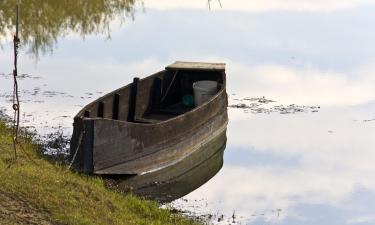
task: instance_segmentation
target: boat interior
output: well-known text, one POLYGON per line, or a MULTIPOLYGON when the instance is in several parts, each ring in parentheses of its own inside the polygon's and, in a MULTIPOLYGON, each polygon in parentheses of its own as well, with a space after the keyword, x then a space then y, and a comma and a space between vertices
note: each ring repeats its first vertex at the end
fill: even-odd
POLYGON ((213 68, 211 64, 200 65, 200 69, 179 66, 172 67, 173 64, 162 71, 143 79, 135 78, 133 83, 112 92, 87 105, 77 116, 81 117, 98 118, 103 118, 126 121, 136 123, 156 123, 167 120, 187 112, 195 108, 193 82, 208 80, 217 82, 217 92, 225 87, 225 74, 224 67, 217 68, 213 68))

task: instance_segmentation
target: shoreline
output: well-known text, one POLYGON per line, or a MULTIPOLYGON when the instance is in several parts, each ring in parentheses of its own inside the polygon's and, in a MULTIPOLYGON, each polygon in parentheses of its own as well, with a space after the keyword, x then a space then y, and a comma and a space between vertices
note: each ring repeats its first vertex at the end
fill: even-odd
POLYGON ((19 139, 18 158, 14 160, 11 131, 4 121, 0 120, 0 220, 7 224, 22 223, 51 224, 199 224, 196 220, 184 216, 172 209, 161 209, 156 202, 141 199, 129 193, 120 193, 106 188, 102 179, 80 174, 66 169, 66 165, 51 160, 39 153, 37 144, 30 138, 21 135, 19 139))

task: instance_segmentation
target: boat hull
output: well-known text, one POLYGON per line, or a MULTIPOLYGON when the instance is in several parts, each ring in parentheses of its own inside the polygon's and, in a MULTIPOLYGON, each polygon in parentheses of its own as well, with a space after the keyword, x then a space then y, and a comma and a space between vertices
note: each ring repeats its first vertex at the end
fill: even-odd
POLYGON ((155 200, 162 203, 169 202, 184 196, 198 188, 208 181, 218 173, 222 167, 223 163, 223 156, 226 145, 226 132, 225 130, 220 133, 218 133, 208 142, 201 145, 199 149, 181 161, 171 166, 152 172, 141 175, 131 176, 104 176, 107 187, 126 192, 131 192, 146 199, 155 200))
POLYGON ((194 67, 190 70, 180 71, 180 77, 176 78, 177 71, 164 70, 137 81, 137 85, 127 85, 106 95, 91 103, 79 112, 74 120, 71 144, 71 159, 76 169, 81 172, 92 174, 110 175, 133 174, 145 174, 171 166, 185 159, 198 150, 203 145, 211 141, 213 137, 225 130, 228 122, 227 109, 227 97, 225 79, 225 72, 221 66, 217 68, 215 63, 213 70, 201 70, 201 63, 198 70, 194 67), (181 90, 189 92, 191 88, 191 83, 202 79, 209 79, 218 81, 218 92, 209 100, 201 105, 192 108, 183 113, 165 118, 151 117, 155 119, 150 122, 148 115, 155 115, 149 112, 151 108, 155 106, 155 81, 166 83, 157 97, 161 102, 157 107, 162 107, 162 101, 171 103, 177 99, 172 96, 181 95, 181 90), (173 82, 179 85, 175 90, 170 91, 173 82), (156 118, 161 120, 155 122, 156 118))

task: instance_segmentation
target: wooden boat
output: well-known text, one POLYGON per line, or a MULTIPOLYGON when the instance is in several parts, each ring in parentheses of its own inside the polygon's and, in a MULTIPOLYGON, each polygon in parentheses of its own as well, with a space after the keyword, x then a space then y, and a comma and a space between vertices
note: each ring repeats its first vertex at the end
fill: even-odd
POLYGON ((143 79, 135 78, 133 82, 100 98, 84 107, 74 118, 73 130, 70 153, 73 164, 78 171, 93 174, 147 174, 174 165, 200 149, 202 145, 209 142, 223 132, 226 128, 228 119, 227 114, 227 102, 225 64, 214 63, 176 62, 161 71, 143 79), (183 97, 193 95, 193 82, 208 80, 217 82, 217 92, 212 97, 202 104, 196 107, 188 104, 183 104, 183 97))
POLYGON ((147 199, 157 201, 161 203, 171 202, 188 194, 201 186, 215 176, 219 172, 223 165, 223 157, 226 144, 226 131, 224 131, 209 142, 201 146, 199 150, 196 151, 181 161, 171 166, 152 172, 141 175, 105 175, 104 178, 107 187, 113 189, 132 193, 147 199))

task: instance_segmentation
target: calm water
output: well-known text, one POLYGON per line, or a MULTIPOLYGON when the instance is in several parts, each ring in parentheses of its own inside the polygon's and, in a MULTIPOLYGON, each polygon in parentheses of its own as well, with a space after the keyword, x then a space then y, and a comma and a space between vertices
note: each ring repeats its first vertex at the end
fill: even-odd
MULTIPOLYGON (((220 172, 203 186, 179 200, 175 201, 170 205, 194 215, 212 215, 211 222, 219 224, 235 223, 256 225, 273 224, 375 224, 375 138, 375 31, 372 26, 375 19, 375 2, 364 0, 327 1, 315 0, 261 1, 255 0, 221 1, 223 9, 217 1, 211 1, 210 11, 206 1, 167 1, 146 0, 133 5, 131 1, 113 1, 113 10, 89 10, 73 11, 67 9, 72 15, 62 13, 57 19, 45 19, 53 22, 35 25, 35 21, 27 21, 22 25, 32 27, 24 31, 28 36, 28 45, 21 49, 19 72, 25 75, 20 84, 24 125, 35 126, 40 133, 47 132, 52 127, 61 127, 71 133, 72 118, 81 107, 105 93, 130 82, 134 76, 144 77, 177 60, 227 62, 229 104, 255 103, 244 98, 264 97, 277 102, 253 106, 259 111, 249 109, 229 108, 228 138, 224 158, 224 165, 220 172), (296 104, 303 112, 285 113, 274 106, 296 104), (96 19, 105 17, 99 26, 96 19)), ((12 70, 12 51, 8 30, 0 32, 2 47, 0 58, 0 108, 10 112, 9 96, 13 82, 8 75, 12 70)), ((0 11, 10 8, 1 2, 0 11)), ((5 23, 0 22, 2 30, 5 23)))

